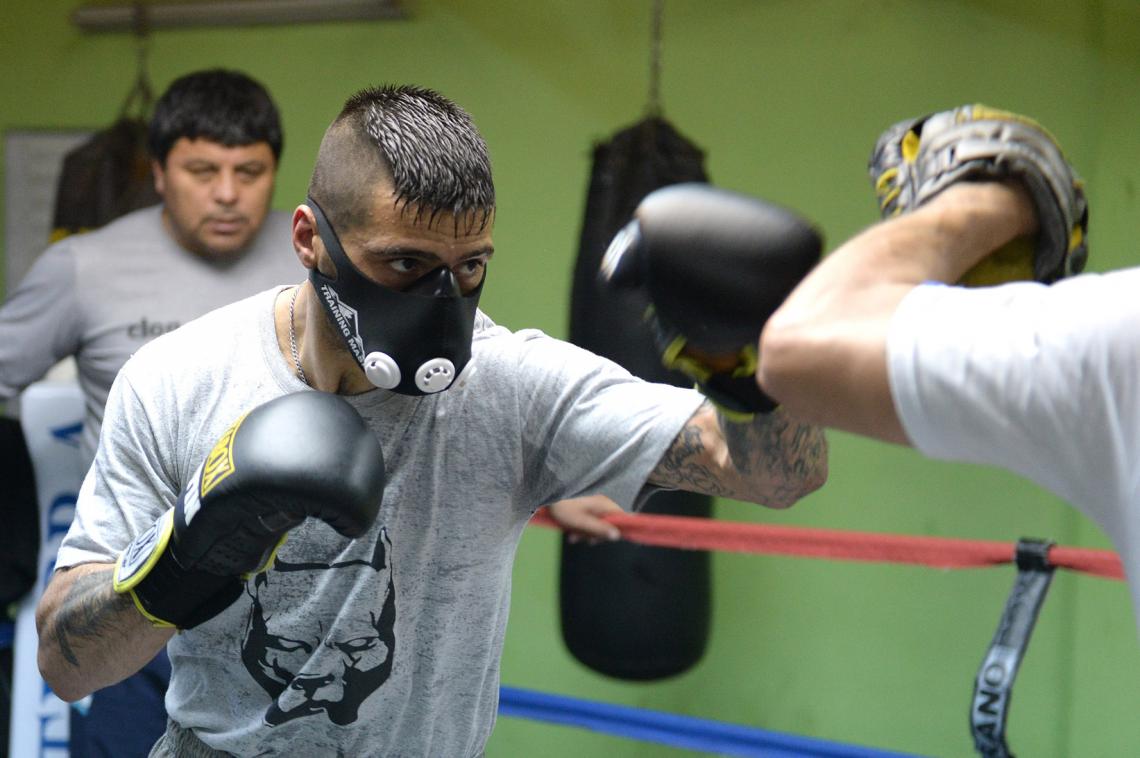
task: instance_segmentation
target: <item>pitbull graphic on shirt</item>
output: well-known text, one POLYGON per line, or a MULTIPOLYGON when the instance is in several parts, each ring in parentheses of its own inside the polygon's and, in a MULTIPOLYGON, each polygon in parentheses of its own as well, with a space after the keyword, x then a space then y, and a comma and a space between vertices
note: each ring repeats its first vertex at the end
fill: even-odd
POLYGON ((385 529, 381 529, 371 559, 328 564, 276 562, 273 569, 249 580, 247 590, 253 601, 242 646, 242 658, 245 668, 273 700, 264 715, 264 722, 273 727, 295 719, 325 715, 332 723, 343 726, 357 721, 360 705, 386 682, 391 673, 395 646, 395 593, 390 561, 391 544, 385 529), (300 597, 319 588, 323 572, 376 572, 378 576, 366 586, 385 586, 387 591, 374 604, 353 603, 360 609, 346 616, 340 608, 331 608, 327 617, 298 617, 291 610, 301 605, 300 597))

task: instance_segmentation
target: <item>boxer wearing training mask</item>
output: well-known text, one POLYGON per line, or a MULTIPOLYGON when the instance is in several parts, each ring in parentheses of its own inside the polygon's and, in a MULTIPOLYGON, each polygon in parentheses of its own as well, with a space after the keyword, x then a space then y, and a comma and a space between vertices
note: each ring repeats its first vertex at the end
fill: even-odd
MULTIPOLYGON (((435 92, 413 86, 366 89, 349 99, 323 137, 305 202, 293 214, 293 247, 309 278, 298 287, 275 288, 212 313, 142 349, 124 370, 110 398, 102 442, 38 614, 42 673, 58 694, 72 700, 138 667, 146 651, 166 642, 171 653, 170 726, 151 755, 481 755, 494 724, 513 557, 527 522, 537 505, 599 493, 629 510, 654 488, 682 488, 785 508, 823 483, 827 446, 819 430, 770 407, 729 422, 698 391, 643 382, 607 360, 533 330, 509 331, 474 308, 491 257, 495 199, 487 148, 467 113, 435 92), (340 535, 317 518, 293 526, 266 571, 244 577, 244 590, 215 614, 178 633, 154 627, 127 595, 113 592, 113 561, 169 510, 236 417, 286 394, 338 394, 363 419, 382 450, 385 472, 383 500, 372 524, 356 537, 340 535), (103 621, 88 625, 78 607, 103 621)), ((763 270, 766 247, 742 241, 723 264, 763 270)), ((734 207, 723 222, 767 233, 762 207, 734 207)), ((277 426, 280 446, 321 444, 327 435, 277 426)), ((701 316, 698 308, 676 325, 682 331, 701 316)), ((762 324, 752 321, 744 330, 753 340, 762 324)), ((818 256, 818 246, 807 245, 797 255, 818 256)), ((666 244, 647 222, 652 245, 666 244)), ((799 278, 780 274, 786 292, 799 278)), ((272 512, 273 494, 257 499, 272 512)))

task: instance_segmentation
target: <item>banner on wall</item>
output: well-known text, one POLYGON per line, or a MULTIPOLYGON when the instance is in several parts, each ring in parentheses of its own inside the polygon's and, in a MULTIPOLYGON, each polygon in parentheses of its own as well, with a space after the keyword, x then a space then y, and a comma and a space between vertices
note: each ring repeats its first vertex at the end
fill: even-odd
POLYGON ((42 758, 68 758, 69 705, 54 695, 40 677, 37 664, 37 636, 34 617, 35 606, 54 568, 58 548, 71 522, 83 474, 78 445, 83 416, 83 402, 80 390, 74 382, 40 382, 29 387, 21 396, 21 419, 35 473, 41 536, 36 584, 22 604, 17 618, 13 649, 13 680, 9 754, 13 756, 38 756, 42 758))
POLYGON ((10 291, 21 280, 36 258, 50 242, 58 180, 65 155, 91 137, 91 130, 14 130, 4 133, 4 184, 5 222, 4 248, 6 289, 10 291))

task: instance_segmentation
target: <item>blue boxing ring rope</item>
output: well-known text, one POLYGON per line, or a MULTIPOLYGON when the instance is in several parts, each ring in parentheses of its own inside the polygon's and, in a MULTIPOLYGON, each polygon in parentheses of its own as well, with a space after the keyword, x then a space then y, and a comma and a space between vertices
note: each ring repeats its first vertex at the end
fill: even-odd
POLYGON ((522 718, 587 729, 620 737, 720 755, 751 758, 919 758, 914 755, 839 743, 710 720, 626 706, 610 704, 504 686, 500 690, 499 716, 522 718))

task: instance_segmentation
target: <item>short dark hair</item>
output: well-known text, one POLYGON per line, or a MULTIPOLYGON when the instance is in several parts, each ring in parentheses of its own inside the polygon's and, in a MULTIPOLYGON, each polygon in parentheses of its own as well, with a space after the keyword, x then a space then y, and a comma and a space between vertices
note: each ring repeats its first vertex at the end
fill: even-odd
POLYGON ((174 81, 157 101, 149 126, 148 147, 153 158, 163 165, 174 144, 181 138, 195 139, 204 138, 229 147, 242 146, 260 142, 268 143, 276 160, 280 159, 283 141, 278 111, 268 93, 261 84, 241 72, 221 69, 212 69, 187 74, 174 81))
POLYGON ((346 230, 362 223, 371 207, 373 186, 381 179, 391 180, 397 203, 433 218, 444 211, 457 219, 467 217, 480 228, 488 223, 495 209, 495 192, 488 149, 467 111, 436 92, 419 87, 390 85, 365 89, 350 97, 322 140, 309 187, 309 196, 319 203, 335 228, 346 230))

